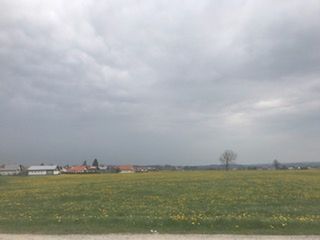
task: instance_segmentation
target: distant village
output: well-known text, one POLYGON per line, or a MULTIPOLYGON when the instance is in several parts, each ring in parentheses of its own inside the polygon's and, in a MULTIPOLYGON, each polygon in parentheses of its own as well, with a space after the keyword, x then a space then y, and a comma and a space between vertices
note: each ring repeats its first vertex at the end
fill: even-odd
POLYGON ((0 175, 5 176, 38 176, 49 175, 72 174, 82 174, 105 173, 139 173, 151 171, 155 171, 157 169, 150 167, 144 167, 129 165, 117 165, 119 166, 99 164, 98 160, 96 158, 91 165, 88 165, 86 160, 82 165, 74 165, 70 166, 68 165, 64 166, 54 165, 47 165, 43 164, 30 166, 25 166, 18 164, 0 164, 0 175))
MULTIPOLYGON (((94 159, 91 165, 85 161, 80 165, 67 165, 63 166, 55 165, 47 165, 43 164, 30 166, 25 166, 18 164, 0 164, 0 176, 40 176, 49 175, 72 174, 87 174, 120 173, 144 173, 154 171, 183 171, 206 170, 222 170, 224 169, 223 165, 214 165, 216 164, 201 166, 184 166, 162 165, 139 166, 135 165, 113 165, 99 164, 98 160, 94 159)), ((281 164, 278 161, 277 164, 264 164, 246 165, 236 164, 230 165, 230 170, 270 170, 274 169, 281 170, 303 170, 315 168, 320 168, 320 162, 314 162, 304 163, 306 162, 281 164)))

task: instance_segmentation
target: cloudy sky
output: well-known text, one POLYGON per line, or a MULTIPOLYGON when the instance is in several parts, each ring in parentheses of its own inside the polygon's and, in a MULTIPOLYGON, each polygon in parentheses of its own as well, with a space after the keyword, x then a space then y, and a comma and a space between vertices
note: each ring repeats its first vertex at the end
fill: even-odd
POLYGON ((102 162, 113 164, 204 164, 219 163, 219 156, 226 149, 231 149, 238 153, 238 163, 270 163, 275 158, 282 162, 309 161, 320 161, 320 0, 251 1, 175 0, 85 1, 43 0, 0 0, 0 162, 30 164, 43 163, 79 163, 97 158, 102 162))

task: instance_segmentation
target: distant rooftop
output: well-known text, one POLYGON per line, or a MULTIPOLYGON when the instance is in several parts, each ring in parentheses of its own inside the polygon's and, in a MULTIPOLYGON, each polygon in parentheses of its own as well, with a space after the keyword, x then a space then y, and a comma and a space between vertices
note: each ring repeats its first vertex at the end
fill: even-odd
POLYGON ((10 165, 0 165, 0 171, 14 171, 19 170, 22 168, 18 165, 16 164, 12 165, 12 164, 10 165))
POLYGON ((76 165, 78 166, 73 166, 66 168, 66 171, 71 172, 80 172, 85 171, 89 168, 87 166, 81 165, 76 165))
POLYGON ((39 166, 31 166, 27 169, 30 171, 39 171, 52 170, 56 170, 57 166, 58 165, 41 165, 39 166))
POLYGON ((121 171, 134 171, 134 169, 133 165, 121 165, 117 167, 119 168, 118 169, 121 171))

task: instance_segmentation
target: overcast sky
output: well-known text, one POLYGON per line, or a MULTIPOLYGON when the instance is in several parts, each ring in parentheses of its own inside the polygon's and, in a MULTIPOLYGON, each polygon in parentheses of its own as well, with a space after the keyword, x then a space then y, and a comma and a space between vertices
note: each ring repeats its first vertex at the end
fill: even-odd
POLYGON ((44 0, 0 0, 0 162, 30 164, 44 163, 73 164, 96 158, 102 162, 112 164, 217 164, 221 153, 226 149, 233 149, 238 155, 237 163, 271 163, 275 158, 281 162, 320 161, 320 0, 251 1, 175 0, 86 1, 44 0))

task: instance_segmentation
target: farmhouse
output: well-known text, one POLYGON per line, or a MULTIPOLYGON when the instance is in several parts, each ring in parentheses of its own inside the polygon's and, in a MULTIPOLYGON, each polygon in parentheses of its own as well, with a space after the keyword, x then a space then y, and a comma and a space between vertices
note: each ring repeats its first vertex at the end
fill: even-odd
POLYGON ((4 175, 9 176, 18 175, 22 173, 22 166, 20 165, 1 165, 0 168, 0 175, 6 176, 4 175))
POLYGON ((118 169, 120 173, 133 173, 135 172, 135 168, 131 165, 120 165, 122 166, 118 166, 117 169, 118 169))
POLYGON ((88 172, 91 173, 97 173, 98 171, 98 167, 96 166, 88 166, 88 172))
POLYGON ((80 165, 78 166, 74 166, 68 167, 63 170, 63 173, 76 174, 83 173, 87 173, 88 171, 88 167, 84 165, 80 165))
POLYGON ((61 173, 56 165, 50 166, 52 165, 42 165, 40 166, 33 166, 29 167, 27 171, 28 171, 28 175, 57 175, 61 173))

